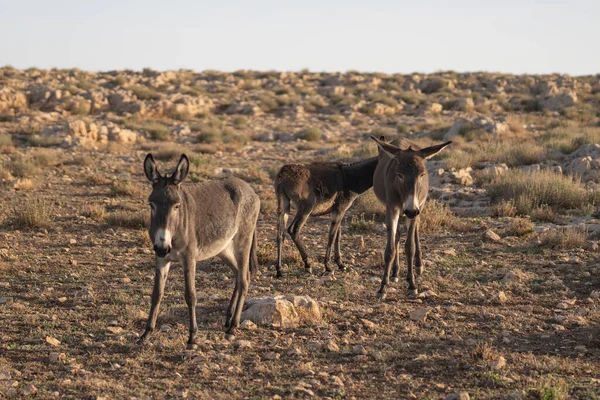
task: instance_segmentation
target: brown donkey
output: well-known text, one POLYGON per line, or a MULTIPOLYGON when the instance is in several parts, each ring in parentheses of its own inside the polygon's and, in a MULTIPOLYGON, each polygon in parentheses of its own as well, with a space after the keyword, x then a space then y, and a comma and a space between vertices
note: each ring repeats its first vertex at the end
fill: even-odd
POLYGON ((406 139, 399 139, 389 143, 371 136, 377 143, 380 149, 379 160, 373 179, 374 192, 379 200, 386 205, 386 216, 387 240, 384 258, 385 266, 381 287, 377 295, 379 299, 384 299, 390 278, 390 272, 394 263, 392 281, 398 281, 399 265, 399 250, 400 236, 397 232, 398 221, 401 213, 407 217, 408 232, 405 247, 408 268, 407 279, 409 286, 409 293, 413 295, 417 294, 417 286, 415 282, 415 274, 413 270, 413 259, 416 270, 416 275, 420 276, 422 272, 422 258, 419 237, 419 222, 418 217, 424 206, 428 195, 429 181, 425 160, 436 154, 452 142, 448 142, 438 145, 422 148, 406 139))
POLYGON ((149 199, 151 210, 150 237, 154 244, 155 260, 156 269, 150 311, 145 330, 138 342, 142 344, 155 328, 158 313, 171 263, 179 261, 183 264, 185 279, 185 296, 190 319, 188 347, 194 347, 197 329, 196 316, 196 295, 195 280, 196 262, 216 256, 220 257, 232 270, 236 276, 234 291, 226 315, 227 336, 232 336, 239 325, 242 309, 249 284, 250 276, 257 270, 256 247, 256 224, 260 207, 260 200, 251 187, 245 182, 236 178, 230 178, 186 185, 181 185, 190 170, 188 157, 182 154, 174 173, 169 176, 163 176, 159 172, 152 155, 148 154, 144 162, 144 171, 148 179, 152 184, 152 190, 149 199))
POLYGON ((280 169, 274 182, 278 208, 277 237, 277 277, 281 277, 282 254, 285 234, 285 228, 290 210, 290 203, 294 204, 297 210, 295 215, 287 230, 299 251, 308 273, 312 273, 312 269, 305 246, 300 236, 301 230, 310 215, 317 216, 332 214, 327 247, 324 264, 327 271, 331 271, 329 264, 332 246, 335 242, 335 262, 342 271, 346 268, 341 258, 340 243, 341 232, 340 225, 345 213, 359 196, 373 186, 373 175, 379 158, 374 157, 351 164, 329 162, 304 164, 286 164, 280 169))

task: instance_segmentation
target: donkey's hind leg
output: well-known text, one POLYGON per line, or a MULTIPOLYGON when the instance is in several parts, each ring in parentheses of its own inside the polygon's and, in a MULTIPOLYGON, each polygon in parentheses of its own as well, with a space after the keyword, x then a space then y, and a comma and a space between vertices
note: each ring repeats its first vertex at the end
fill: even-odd
MULTIPOLYGON (((328 241, 324 263, 327 272, 331 272, 332 270, 329 263, 331 256, 331 250, 337 241, 340 228, 341 221, 344 215, 338 211, 334 211, 332 214, 331 224, 328 236, 328 241)), ((336 263, 339 259, 339 255, 336 250, 336 263)))
POLYGON ((312 211, 312 206, 300 205, 298 209, 293 221, 288 230, 292 239, 297 247, 305 266, 305 268, 308 273, 312 273, 312 268, 309 259, 307 251, 303 241, 300 236, 301 231, 312 211))
POLYGON ((277 254, 276 277, 282 277, 283 275, 281 270, 282 268, 282 261, 285 238, 287 220, 290 213, 290 201, 288 197, 283 194, 278 195, 278 204, 277 241, 277 254))
POLYGON ((234 240, 233 256, 238 267, 236 278, 237 297, 235 300, 232 298, 230 322, 227 332, 228 335, 234 335, 235 329, 239 326, 243 307, 249 286, 249 262, 252 240, 252 236, 238 234, 234 240))
POLYGON ((240 294, 239 281, 237 277, 239 274, 239 270, 237 260, 233 252, 233 243, 231 243, 219 256, 231 269, 236 277, 235 286, 226 312, 226 316, 225 327, 228 332, 232 324, 232 318, 234 310, 234 306, 237 302, 240 294))

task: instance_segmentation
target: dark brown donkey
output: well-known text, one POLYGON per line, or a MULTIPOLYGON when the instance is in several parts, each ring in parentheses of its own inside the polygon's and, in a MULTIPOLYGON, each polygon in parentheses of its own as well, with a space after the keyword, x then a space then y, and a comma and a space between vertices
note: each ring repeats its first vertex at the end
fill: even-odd
POLYGON ((300 236, 301 230, 310 215, 317 216, 332 214, 327 247, 324 264, 327 271, 332 271, 329 265, 332 245, 335 241, 335 262, 342 271, 346 268, 341 258, 340 243, 341 232, 340 225, 345 213, 358 197, 373 186, 373 175, 379 158, 375 157, 365 160, 350 164, 331 162, 300 164, 286 164, 280 169, 274 182, 278 208, 277 239, 277 277, 281 277, 282 254, 285 234, 285 228, 290 210, 290 203, 294 204, 297 211, 287 230, 299 251, 307 272, 312 273, 311 264, 304 244, 300 236))
POLYGON ((420 276, 422 272, 422 258, 419 239, 419 224, 418 217, 424 206, 427 198, 429 186, 429 179, 425 161, 440 151, 452 142, 447 142, 442 144, 423 148, 406 139, 399 139, 389 143, 371 136, 377 143, 380 149, 379 160, 373 179, 374 191, 379 200, 386 205, 386 217, 387 241, 384 258, 385 266, 381 287, 377 295, 379 299, 384 299, 390 278, 390 272, 394 263, 392 281, 398 281, 400 244, 400 236, 397 232, 398 221, 401 213, 407 217, 408 232, 405 247, 408 268, 407 279, 409 286, 409 293, 413 295, 417 294, 417 286, 415 282, 415 274, 413 270, 413 259, 416 269, 416 275, 420 276))
POLYGON ((196 295, 195 280, 196 262, 216 256, 220 257, 233 271, 236 277, 234 290, 226 315, 227 335, 232 336, 240 321, 240 316, 249 284, 250 274, 256 271, 256 222, 259 214, 260 200, 251 187, 245 182, 236 178, 230 178, 186 185, 181 184, 188 174, 189 168, 189 159, 183 154, 172 176, 162 176, 159 172, 152 155, 148 154, 144 162, 144 171, 148 179, 152 184, 152 190, 149 199, 151 210, 150 237, 154 244, 156 270, 152 295, 150 312, 145 331, 138 341, 142 343, 155 328, 159 309, 171 263, 181 261, 185 277, 185 297, 188 308, 190 321, 188 347, 194 347, 197 329, 196 318, 196 295))

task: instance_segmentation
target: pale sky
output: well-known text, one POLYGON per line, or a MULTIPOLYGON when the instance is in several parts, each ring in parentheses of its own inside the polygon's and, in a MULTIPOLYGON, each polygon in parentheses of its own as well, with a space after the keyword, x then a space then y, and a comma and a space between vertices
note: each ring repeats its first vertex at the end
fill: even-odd
POLYGON ((19 68, 77 68, 96 71, 151 68, 156 70, 179 69, 234 71, 240 69, 295 71, 306 68, 312 71, 376 71, 394 73, 431 72, 442 70, 520 73, 545 73, 594 74, 600 72, 600 0, 479 0, 348 1, 223 0, 219 1, 183 0, 0 0, 0 66, 9 65, 19 68))

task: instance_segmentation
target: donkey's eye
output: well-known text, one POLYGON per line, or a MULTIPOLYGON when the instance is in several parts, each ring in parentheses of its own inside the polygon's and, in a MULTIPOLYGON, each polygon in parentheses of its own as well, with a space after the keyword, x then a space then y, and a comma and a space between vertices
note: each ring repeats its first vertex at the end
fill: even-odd
POLYGON ((404 175, 403 175, 399 173, 397 173, 397 177, 401 180, 403 181, 404 179, 404 175))
POLYGON ((177 210, 180 208, 181 204, 179 203, 178 203, 174 205, 174 209, 177 210))

